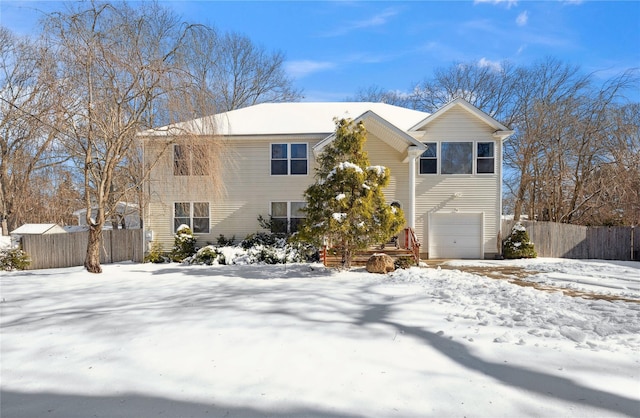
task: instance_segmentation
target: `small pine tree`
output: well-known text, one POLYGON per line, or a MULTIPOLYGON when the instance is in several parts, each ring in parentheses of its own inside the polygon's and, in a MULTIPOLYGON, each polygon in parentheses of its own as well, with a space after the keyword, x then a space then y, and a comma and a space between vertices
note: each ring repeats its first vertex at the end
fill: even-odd
POLYGON ((513 227, 510 236, 505 241, 503 247, 503 255, 506 259, 529 258, 536 258, 537 254, 534 249, 534 244, 530 240, 529 236, 524 226, 518 221, 513 227))
POLYGON ((171 258, 173 261, 180 262, 186 258, 196 254, 196 240, 190 227, 183 224, 178 228, 174 238, 174 246, 171 253, 171 258))
POLYGON ((329 240, 342 256, 342 268, 349 269, 355 251, 387 241, 401 230, 405 223, 402 210, 387 204, 382 191, 388 184, 390 177, 388 168, 379 166, 370 166, 367 154, 363 149, 367 134, 363 123, 355 123, 349 119, 336 120, 336 131, 334 141, 326 147, 319 159, 319 165, 316 171, 316 182, 305 191, 306 209, 306 218, 297 235, 297 239, 321 246, 325 238, 329 240))

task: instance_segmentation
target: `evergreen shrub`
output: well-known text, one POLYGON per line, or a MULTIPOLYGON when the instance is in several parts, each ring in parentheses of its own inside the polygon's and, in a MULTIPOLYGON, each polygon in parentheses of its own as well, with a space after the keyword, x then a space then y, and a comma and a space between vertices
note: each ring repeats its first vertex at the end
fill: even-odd
POLYGON ((536 258, 537 254, 534 248, 534 243, 530 241, 530 239, 525 227, 518 221, 513 227, 510 236, 503 242, 503 256, 507 259, 530 258, 536 258))
POLYGON ((10 249, 6 249, 0 250, 0 270, 8 271, 17 270, 22 270, 26 269, 29 265, 31 260, 26 253, 22 250, 18 248, 12 248, 10 249))
POLYGON ((171 253, 171 260, 177 262, 182 262, 186 258, 196 254, 196 240, 190 227, 183 224, 178 228, 174 238, 174 246, 171 253))

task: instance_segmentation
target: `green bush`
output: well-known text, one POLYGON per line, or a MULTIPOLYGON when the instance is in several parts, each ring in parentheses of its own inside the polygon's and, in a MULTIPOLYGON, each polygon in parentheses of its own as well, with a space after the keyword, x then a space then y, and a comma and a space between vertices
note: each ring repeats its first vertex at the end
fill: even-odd
POLYGON ((181 225, 178 229, 174 237, 174 246, 171 253, 171 261, 180 262, 196 253, 196 239, 193 235, 191 228, 186 225, 181 225))
POLYGON ((157 241, 152 242, 150 250, 144 259, 145 262, 158 263, 164 263, 170 261, 163 251, 163 248, 161 243, 157 241))
POLYGON ((531 242, 528 234, 524 226, 519 222, 513 226, 510 236, 503 242, 503 256, 507 259, 530 258, 536 258, 537 254, 535 251, 533 242, 531 242))
POLYGON ((228 239, 222 234, 221 233, 217 239, 217 244, 219 247, 232 246, 234 245, 235 239, 235 235, 228 239))
POLYGON ((260 246, 277 246, 280 244, 282 247, 286 241, 286 240, 276 234, 269 233, 263 232, 258 232, 253 234, 248 235, 240 244, 243 249, 247 250, 253 247, 260 246))
POLYGON ((413 266, 415 266, 415 261, 413 257, 409 256, 400 256, 402 257, 399 257, 394 261, 394 265, 396 269, 407 269, 413 266))
POLYGON ((0 270, 10 271, 15 270, 22 270, 26 269, 29 265, 31 261, 27 254, 22 250, 18 248, 8 249, 0 250, 0 270))

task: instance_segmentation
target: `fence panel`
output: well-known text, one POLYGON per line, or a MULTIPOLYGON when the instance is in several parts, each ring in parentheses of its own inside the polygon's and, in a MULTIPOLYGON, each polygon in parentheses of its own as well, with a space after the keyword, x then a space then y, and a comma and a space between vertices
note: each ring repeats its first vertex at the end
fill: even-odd
MULTIPOLYGON (((80 266, 84 264, 88 240, 88 232, 77 232, 75 233, 40 235, 24 235, 21 239, 22 247, 31 259, 29 269, 61 268, 65 267, 80 266)), ((143 257, 143 231, 139 229, 131 229, 129 230, 109 230, 103 231, 103 239, 100 255, 101 263, 105 264, 130 260, 142 263, 143 257)))
MULTIPOLYGON (((639 260, 640 238, 633 227, 594 227, 548 222, 522 221, 539 257, 551 257, 579 259, 639 260)), ((508 236, 514 223, 512 220, 505 220, 502 224, 504 239, 508 236)))

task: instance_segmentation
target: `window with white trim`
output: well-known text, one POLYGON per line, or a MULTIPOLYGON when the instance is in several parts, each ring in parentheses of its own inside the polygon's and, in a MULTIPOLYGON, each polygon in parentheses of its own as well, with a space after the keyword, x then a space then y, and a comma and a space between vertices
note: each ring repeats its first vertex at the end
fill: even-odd
POLYGON ((437 143, 433 142, 424 143, 427 147, 426 151, 420 156, 420 161, 419 174, 437 174, 437 143))
POLYGON ((279 144, 271 144, 271 175, 308 175, 308 148, 306 143, 281 143, 279 144))
POLYGON ((187 176, 191 175, 198 176, 202 176, 209 175, 209 160, 208 149, 205 145, 185 144, 174 144, 173 148, 174 154, 174 176, 187 176))
POLYGON ((496 170, 495 163, 495 142, 487 141, 465 141, 453 142, 436 142, 424 143, 428 149, 419 157, 419 174, 440 174, 444 175, 455 174, 494 174, 496 170))
POLYGON ((194 233, 209 233, 210 229, 210 221, 209 202, 174 202, 174 232, 176 232, 179 227, 184 224, 190 227, 194 233))
POLYGON ((477 153, 476 170, 478 174, 493 174, 495 171, 495 165, 494 142, 477 142, 477 153))
POLYGON ((271 232, 276 233, 293 233, 297 231, 305 218, 305 214, 303 210, 306 206, 306 202, 271 202, 271 232))

